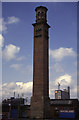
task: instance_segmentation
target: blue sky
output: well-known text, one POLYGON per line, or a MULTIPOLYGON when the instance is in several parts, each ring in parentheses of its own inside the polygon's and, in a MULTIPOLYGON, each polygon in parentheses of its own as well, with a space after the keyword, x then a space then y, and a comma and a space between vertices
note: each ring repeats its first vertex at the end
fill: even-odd
POLYGON ((50 97, 54 99, 54 90, 57 89, 57 83, 60 82, 61 84, 61 89, 67 88, 68 84, 71 88, 71 97, 76 97, 77 77, 77 62, 76 58, 77 44, 77 3, 73 2, 69 3, 65 2, 64 3, 60 2, 61 3, 55 2, 42 3, 28 2, 23 3, 18 2, 14 2, 10 3, 11 2, 4 2, 6 3, 2 3, 2 7, 3 35, 3 48, 2 46, 3 52, 3 78, 2 83, 3 81, 3 98, 6 97, 6 98, 12 96, 14 91, 16 91, 16 97, 18 93, 24 93, 26 97, 27 96, 31 96, 33 75, 32 67, 33 69, 33 28, 32 23, 35 23, 35 8, 38 6, 46 6, 48 9, 47 15, 47 19, 48 23, 51 27, 49 31, 49 57, 50 63, 49 61, 50 78, 49 76, 50 84, 50 97), (6 92, 7 90, 7 94, 5 94, 6 92))

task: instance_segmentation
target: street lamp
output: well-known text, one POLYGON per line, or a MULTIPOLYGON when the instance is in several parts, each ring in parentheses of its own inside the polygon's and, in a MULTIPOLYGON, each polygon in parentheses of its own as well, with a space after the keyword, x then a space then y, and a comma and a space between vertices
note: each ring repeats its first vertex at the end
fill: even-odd
POLYGON ((11 118, 11 104, 9 102, 9 118, 11 118))

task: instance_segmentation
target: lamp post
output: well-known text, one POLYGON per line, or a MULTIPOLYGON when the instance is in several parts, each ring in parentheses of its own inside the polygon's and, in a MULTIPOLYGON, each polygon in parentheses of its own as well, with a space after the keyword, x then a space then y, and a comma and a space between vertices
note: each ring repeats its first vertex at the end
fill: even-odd
POLYGON ((9 104, 9 118, 11 118, 11 104, 9 104))

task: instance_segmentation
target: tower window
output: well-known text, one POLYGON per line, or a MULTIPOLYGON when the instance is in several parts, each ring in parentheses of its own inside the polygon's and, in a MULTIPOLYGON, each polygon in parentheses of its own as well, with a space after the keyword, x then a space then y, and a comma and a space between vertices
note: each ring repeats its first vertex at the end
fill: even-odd
POLYGON ((42 12, 42 15, 44 15, 44 12, 42 12))
POLYGON ((39 35, 35 35, 35 37, 41 37, 42 35, 40 33, 39 35))
POLYGON ((36 29, 36 32, 38 32, 42 30, 43 29, 40 28, 36 29))
POLYGON ((38 17, 40 14, 40 12, 38 12, 38 17))

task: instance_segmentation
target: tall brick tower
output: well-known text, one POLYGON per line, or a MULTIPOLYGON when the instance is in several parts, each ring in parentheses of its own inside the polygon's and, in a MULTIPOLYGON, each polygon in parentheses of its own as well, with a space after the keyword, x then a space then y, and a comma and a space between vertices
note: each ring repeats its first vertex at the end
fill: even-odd
POLYGON ((50 27, 47 23, 47 17, 46 12, 47 14, 47 8, 42 6, 40 6, 35 9, 36 13, 36 23, 33 24, 34 28, 34 45, 33 62, 33 93, 31 99, 31 118, 49 118, 49 111, 50 107, 49 102, 50 102, 49 95, 49 43, 48 38, 49 40, 48 31, 50 27))

